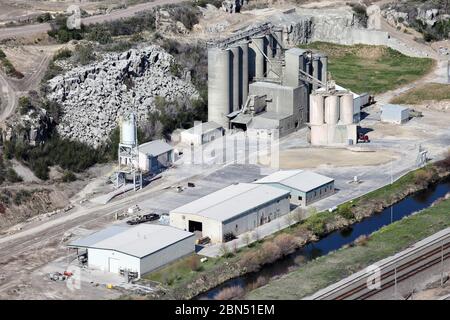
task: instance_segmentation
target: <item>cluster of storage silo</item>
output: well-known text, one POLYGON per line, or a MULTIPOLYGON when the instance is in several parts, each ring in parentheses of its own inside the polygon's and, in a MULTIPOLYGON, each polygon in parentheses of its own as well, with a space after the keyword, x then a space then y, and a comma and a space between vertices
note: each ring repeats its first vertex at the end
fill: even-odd
POLYGON ((314 93, 310 94, 310 125, 335 124, 353 124, 353 94, 349 92, 340 93, 336 92, 331 93, 314 93))
MULTIPOLYGON (((255 32, 249 34, 250 30, 208 47, 208 121, 214 121, 225 128, 229 128, 230 118, 234 117, 246 102, 249 94, 249 82, 270 82, 283 87, 297 88, 304 85, 308 93, 327 83, 327 56, 320 53, 315 53, 299 48, 285 49, 282 42, 283 36, 282 28, 264 26, 263 30, 256 28, 255 32)), ((301 102, 297 104, 294 113, 308 105, 308 95, 304 94, 301 102)))
POLYGON ((351 143, 350 139, 355 140, 353 139, 354 125, 354 107, 353 94, 349 92, 336 92, 311 93, 310 96, 309 121, 311 129, 311 144, 321 145, 325 144, 342 143, 351 143), (348 130, 349 134, 346 133, 348 130))
POLYGON ((249 87, 249 82, 262 80, 266 78, 268 69, 268 65, 267 59, 274 59, 281 58, 282 52, 282 44, 278 42, 282 37, 281 30, 276 29, 273 35, 271 34, 256 36, 249 40, 244 39, 225 48, 221 47, 210 47, 208 50, 208 121, 214 121, 228 129, 228 120, 227 115, 235 111, 238 111, 247 100, 249 87))

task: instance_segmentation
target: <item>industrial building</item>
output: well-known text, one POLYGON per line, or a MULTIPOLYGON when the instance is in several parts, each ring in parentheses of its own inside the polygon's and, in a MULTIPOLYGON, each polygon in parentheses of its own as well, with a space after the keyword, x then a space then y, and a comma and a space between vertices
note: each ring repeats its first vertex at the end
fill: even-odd
POLYGON ((86 237, 71 242, 68 246, 72 248, 82 249, 87 251, 87 261, 88 267, 114 273, 129 272, 136 273, 137 277, 149 272, 155 270, 164 265, 189 254, 193 253, 195 249, 195 243, 194 234, 168 226, 149 224, 142 224, 134 227, 118 226, 113 226, 94 233, 86 237))
POLYGON ((352 144, 357 142, 357 125, 355 122, 355 115, 353 94, 347 91, 333 90, 327 90, 325 91, 315 91, 310 96, 310 141, 312 145, 324 145, 347 144, 352 144))
POLYGON ((212 141, 221 137, 224 135, 224 128, 220 125, 212 121, 207 122, 195 124, 192 128, 182 131, 180 135, 181 142, 186 144, 198 146, 212 141))
POLYGON ((289 191, 290 193, 290 203, 304 207, 309 205, 314 202, 334 194, 335 191, 334 186, 334 179, 310 171, 298 170, 284 170, 276 172, 254 182, 256 184, 263 184, 289 191))
POLYGON ((158 173, 163 170, 171 166, 174 161, 174 150, 172 146, 162 140, 155 140, 140 145, 138 150, 139 156, 139 166, 140 170, 147 172, 154 173, 158 173))
POLYGON ((391 104, 387 104, 381 107, 381 121, 384 122, 392 123, 396 124, 400 124, 404 123, 408 121, 410 116, 409 109, 406 107, 398 105, 391 104))
POLYGON ((208 50, 208 120, 213 121, 221 125, 226 129, 232 128, 257 131, 262 130, 274 131, 281 137, 298 129, 308 121, 308 97, 311 90, 325 85, 327 81, 327 59, 325 55, 297 48, 287 49, 282 44, 283 34, 282 28, 275 27, 270 23, 265 23, 220 42, 210 43, 208 50))
POLYGON ((210 238, 212 242, 224 242, 229 235, 235 236, 254 229, 259 226, 281 216, 286 214, 290 211, 289 196, 289 191, 267 185, 263 185, 247 183, 240 183, 231 185, 225 188, 210 194, 197 200, 175 209, 170 212, 170 225, 187 231, 201 233, 201 236, 210 238))
POLYGON ((125 116, 120 116, 120 140, 118 148, 118 167, 116 173, 116 187, 118 188, 125 185, 131 181, 132 181, 134 190, 142 189, 142 172, 139 167, 138 158, 139 158, 137 132, 137 127, 136 116, 132 113, 125 116))
POLYGON ((222 41, 209 43, 208 54, 208 120, 216 122, 226 129, 238 129, 259 135, 268 134, 278 138, 293 132, 308 124, 310 128, 310 143, 315 145, 357 144, 357 124, 360 119, 360 107, 368 103, 368 94, 358 95, 337 85, 330 78, 328 71, 328 57, 322 53, 298 48, 285 48, 283 41, 283 28, 268 22, 246 30, 222 41))

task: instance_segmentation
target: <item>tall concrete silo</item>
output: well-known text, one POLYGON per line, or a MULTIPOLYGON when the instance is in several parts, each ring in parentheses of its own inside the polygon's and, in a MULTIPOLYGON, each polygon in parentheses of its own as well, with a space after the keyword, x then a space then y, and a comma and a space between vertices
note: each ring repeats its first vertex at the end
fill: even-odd
POLYGON ((269 34, 265 36, 266 40, 265 41, 265 52, 268 58, 274 58, 275 56, 276 41, 275 40, 271 34, 269 34))
POLYGON ((325 83, 328 81, 328 57, 325 55, 321 55, 320 59, 321 69, 321 80, 324 84, 325 83))
POLYGON ((249 55, 248 57, 249 49, 248 42, 246 41, 244 42, 239 44, 239 45, 241 49, 241 82, 241 90, 242 100, 241 104, 244 104, 246 101, 248 96, 249 84, 249 55))
POLYGON ((231 53, 232 64, 231 71, 231 80, 232 84, 231 88, 232 102, 232 111, 236 111, 240 109, 241 101, 241 97, 240 70, 241 63, 240 62, 240 46, 234 46, 229 49, 231 53))
MULTIPOLYGON (((321 78, 321 74, 319 73, 320 67, 319 68, 320 60, 320 56, 319 56, 315 54, 312 57, 312 72, 313 72, 312 76, 316 79, 320 80, 321 78)), ((313 83, 313 90, 317 89, 318 87, 319 86, 315 83, 313 83)))
POLYGON ((228 119, 226 116, 232 111, 231 86, 231 51, 217 48, 210 48, 208 51, 208 121, 213 121, 221 125, 225 128, 228 128, 228 119))
POLYGON ((301 80, 300 82, 299 75, 300 77, 299 70, 305 71, 305 55, 304 57, 305 50, 298 48, 293 48, 285 51, 285 65, 283 75, 283 84, 287 86, 296 87, 300 85, 301 80))
POLYGON ((340 98, 340 118, 341 124, 352 124, 353 122, 353 115, 354 111, 353 104, 353 94, 351 93, 344 93, 340 98))
POLYGON ((277 28, 276 30, 275 28, 275 32, 276 40, 275 38, 276 46, 276 56, 277 58, 281 58, 282 53, 283 39, 283 29, 281 28, 277 28))
POLYGON ((310 119, 309 121, 311 125, 320 125, 324 124, 324 96, 316 94, 311 94, 310 97, 310 119))
POLYGON ((339 96, 335 95, 330 95, 325 97, 325 122, 328 124, 336 124, 338 123, 340 114, 339 113, 339 96))
POLYGON ((260 36, 258 37, 252 38, 252 43, 251 41, 250 48, 253 50, 254 54, 254 76, 256 79, 260 79, 264 78, 265 72, 265 64, 266 62, 263 53, 265 54, 265 36, 260 36))

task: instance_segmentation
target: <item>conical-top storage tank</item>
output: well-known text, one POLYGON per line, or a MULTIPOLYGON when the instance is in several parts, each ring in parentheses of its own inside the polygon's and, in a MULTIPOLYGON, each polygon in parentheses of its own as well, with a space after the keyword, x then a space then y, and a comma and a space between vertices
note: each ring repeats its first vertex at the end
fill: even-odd
POLYGON ((121 117, 120 126, 120 143, 123 144, 127 145, 134 146, 137 144, 137 138, 136 133, 137 135, 136 119, 135 115, 132 113, 121 117))
POLYGON ((352 124, 353 122, 354 107, 353 106, 353 94, 351 93, 344 93, 340 98, 340 120, 341 124, 352 124))
POLYGON ((311 94, 310 97, 310 124, 313 125, 320 125, 324 124, 324 97, 321 95, 315 94, 311 94))
POLYGON ((228 128, 228 118, 226 117, 231 111, 232 102, 231 99, 231 86, 230 82, 231 73, 230 66, 231 55, 230 51, 218 48, 209 48, 208 53, 208 121, 213 121, 219 124, 225 128, 228 128))
POLYGON ((325 96, 325 122, 328 124, 337 124, 339 119, 340 114, 339 111, 339 96, 335 95, 325 96))

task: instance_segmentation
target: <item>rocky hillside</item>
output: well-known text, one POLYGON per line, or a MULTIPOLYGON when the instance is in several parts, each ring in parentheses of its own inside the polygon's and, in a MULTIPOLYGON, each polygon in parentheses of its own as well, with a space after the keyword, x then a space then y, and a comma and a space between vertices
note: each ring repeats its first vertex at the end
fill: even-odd
POLYGON ((171 72, 171 66, 175 65, 174 58, 158 46, 148 46, 140 49, 132 49, 123 53, 109 53, 104 55, 102 61, 75 68, 50 80, 48 84, 49 92, 46 98, 59 103, 62 107, 62 115, 57 130, 62 137, 83 142, 95 147, 100 145, 117 125, 118 117, 123 114, 133 112, 137 114, 140 121, 145 120, 149 111, 155 110, 155 96, 163 97, 166 101, 171 101, 198 98, 198 93, 193 85, 188 81, 175 77, 171 72))

